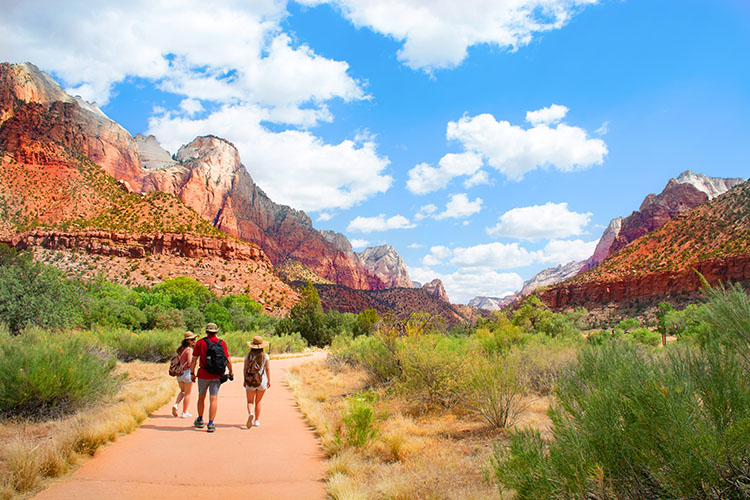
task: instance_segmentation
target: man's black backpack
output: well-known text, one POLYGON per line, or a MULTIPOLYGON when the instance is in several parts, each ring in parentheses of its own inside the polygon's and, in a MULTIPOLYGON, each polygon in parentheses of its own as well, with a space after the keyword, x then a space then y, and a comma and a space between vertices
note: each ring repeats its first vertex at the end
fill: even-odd
POLYGON ((227 359, 223 347, 223 341, 220 339, 214 343, 205 338, 205 342, 207 343, 206 356, 206 363, 205 368, 210 374, 220 375, 224 374, 227 362, 227 359))

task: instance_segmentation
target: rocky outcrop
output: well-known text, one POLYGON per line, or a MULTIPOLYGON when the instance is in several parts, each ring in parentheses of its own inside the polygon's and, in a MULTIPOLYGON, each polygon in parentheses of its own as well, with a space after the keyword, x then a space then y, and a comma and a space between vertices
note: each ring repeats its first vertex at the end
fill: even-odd
POLYGON ((677 294, 688 294, 698 292, 703 286, 699 273, 712 285, 731 282, 750 283, 750 255, 742 255, 708 260, 697 263, 690 268, 680 271, 668 271, 649 274, 637 278, 565 284, 536 292, 540 299, 552 309, 561 309, 576 306, 586 306, 590 304, 617 303, 632 301, 656 302, 677 294))
POLYGON ((709 177, 703 174, 695 174, 690 170, 686 170, 676 178, 676 182, 683 184, 689 184, 707 195, 709 200, 721 195, 727 192, 734 187, 745 182, 745 178, 727 178, 709 177))
POLYGON ((744 178, 729 178, 709 177, 703 174, 696 174, 687 169, 675 179, 670 179, 662 192, 658 195, 650 194, 643 200, 640 209, 626 218, 614 218, 605 230, 597 245, 593 255, 585 263, 579 272, 588 271, 635 239, 656 229, 678 214, 683 213, 706 201, 725 193, 735 186, 744 183, 744 178))
POLYGON ((592 256, 584 262, 584 264, 579 272, 584 272, 603 262, 610 253, 610 249, 613 243, 618 236, 622 225, 623 217, 617 217, 612 219, 600 238, 592 256))
POLYGON ((368 289, 383 289, 383 283, 369 273, 362 263, 337 247, 341 242, 333 243, 312 227, 312 221, 304 212, 274 203, 255 183, 240 161, 238 150, 228 141, 212 136, 198 138, 181 148, 175 156, 180 164, 147 173, 143 183, 144 191, 156 190, 174 194, 221 230, 244 240, 255 242, 262 248, 274 265, 293 260, 298 261, 311 271, 327 280, 353 288, 368 289))
POLYGON ((389 245, 382 245, 380 246, 367 248, 362 252, 358 254, 367 269, 382 282, 385 288, 401 287, 406 288, 412 288, 412 283, 409 277, 408 270, 405 263, 393 246, 389 245))
POLYGON ((13 65, 6 63, 0 63, 0 123, 4 131, 0 141, 7 151, 14 152, 33 142, 55 142, 70 150, 78 150, 119 180, 123 181, 132 190, 139 191, 142 174, 136 143, 126 130, 106 116, 96 105, 67 95, 54 80, 31 63, 13 65))
POLYGON ((679 183, 671 178, 664 190, 658 195, 650 194, 645 198, 639 210, 622 220, 621 229, 610 246, 609 255, 613 254, 624 247, 629 243, 650 232, 660 227, 677 215, 687 211, 708 200, 707 194, 699 190, 690 184, 679 183))
POLYGON ((392 313, 403 319, 409 318, 411 314, 418 312, 426 312, 432 315, 441 317, 449 327, 468 320, 456 307, 449 303, 436 298, 424 289, 402 288, 391 288, 383 290, 358 290, 336 285, 322 285, 315 285, 319 294, 324 311, 335 310, 342 312, 358 313, 366 309, 376 309, 379 314, 392 313))
POLYGON ((141 164, 144 169, 160 169, 175 165, 177 163, 166 150, 161 147, 154 135, 146 137, 138 133, 134 139, 138 148, 141 164))
POLYGON ((425 284, 421 288, 434 297, 440 300, 450 303, 450 301, 442 282, 439 278, 437 278, 425 284))
POLYGON ((498 297, 477 296, 473 298, 468 302, 469 306, 490 311, 500 310, 502 307, 501 303, 502 299, 498 297))
POLYGON ((210 257, 217 257, 226 260, 252 261, 272 270, 271 263, 257 246, 236 240, 213 238, 190 234, 172 233, 150 234, 133 234, 104 231, 88 231, 72 232, 35 230, 11 235, 0 235, 0 242, 19 249, 39 247, 51 250, 79 250, 94 255, 142 258, 153 255, 171 255, 196 259, 210 257))
POLYGON ((573 261, 566 264, 562 264, 552 268, 548 268, 541 271, 528 280, 524 282, 521 292, 522 297, 530 294, 535 290, 541 287, 547 286, 558 283, 578 274, 586 261, 573 261))

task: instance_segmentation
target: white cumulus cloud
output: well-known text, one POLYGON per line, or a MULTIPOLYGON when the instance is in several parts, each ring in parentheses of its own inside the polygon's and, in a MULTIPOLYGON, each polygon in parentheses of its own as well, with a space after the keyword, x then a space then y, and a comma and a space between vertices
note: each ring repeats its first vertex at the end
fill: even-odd
POLYGON ((410 170, 406 186, 409 191, 415 194, 426 194, 444 188, 456 176, 472 176, 474 184, 481 183, 483 179, 476 177, 483 163, 482 157, 474 153, 468 152, 459 154, 448 153, 440 160, 438 168, 425 163, 420 163, 410 170))
POLYGON ((297 0, 301 4, 313 5, 328 3, 334 6, 357 27, 365 27, 404 43, 398 52, 398 58, 411 68, 431 71, 435 69, 456 67, 465 59, 468 47, 484 44, 511 51, 528 44, 541 33, 563 27, 580 10, 587 5, 595 4, 598 0, 512 0, 508 1, 486 0, 457 1, 451 0, 297 0))
POLYGON ((524 280, 516 273, 501 273, 494 271, 484 271, 473 269, 460 269, 451 273, 438 273, 428 266, 424 267, 413 267, 409 266, 409 275, 413 280, 424 283, 438 278, 442 281, 451 302, 465 304, 475 296, 505 296, 521 288, 524 280))
POLYGON ((579 261, 587 259, 594 253, 598 240, 586 242, 580 239, 574 240, 553 240, 549 242, 540 253, 540 261, 554 265, 563 264, 573 261, 579 261))
MULTIPOLYGON (((457 140, 469 152, 480 154, 489 164, 512 180, 520 181, 527 172, 540 168, 554 168, 566 172, 584 169, 602 163, 607 153, 607 147, 602 139, 589 137, 586 131, 581 128, 562 123, 552 126, 546 122, 540 122, 528 129, 513 125, 504 120, 498 121, 490 114, 481 114, 473 117, 465 116, 455 122, 448 122, 446 136, 448 140, 457 140)), ((533 120, 550 120, 554 118, 555 112, 539 110, 540 115, 532 115, 533 120)))
POLYGON ((569 210, 565 202, 556 204, 549 202, 545 204, 511 209, 502 215, 497 225, 487 228, 487 233, 492 236, 532 240, 541 239, 558 239, 582 234, 592 215, 591 213, 579 213, 569 210))
POLYGON ((530 252, 516 243, 506 244, 494 242, 487 244, 480 244, 475 246, 462 248, 455 248, 450 263, 461 268, 471 268, 491 270, 510 269, 527 266, 532 264, 538 260, 538 254, 534 252, 530 252))
POLYGON ((370 245, 370 241, 369 240, 359 239, 351 239, 350 242, 353 248, 357 249, 361 248, 365 248, 369 246, 370 245))
POLYGON ((417 226, 410 222, 407 218, 400 215, 396 215, 386 219, 384 213, 374 217, 366 217, 358 216, 350 222, 346 231, 368 233, 378 231, 385 231, 395 229, 409 229, 417 226))
POLYGON ((468 217, 481 211, 483 200, 477 197, 473 201, 464 193, 453 194, 446 205, 446 210, 434 216, 438 220, 449 218, 455 218, 459 219, 468 217))
POLYGON ((552 104, 551 106, 534 111, 528 111, 526 114, 526 120, 534 126, 542 124, 553 124, 557 123, 563 119, 569 110, 566 106, 552 104))

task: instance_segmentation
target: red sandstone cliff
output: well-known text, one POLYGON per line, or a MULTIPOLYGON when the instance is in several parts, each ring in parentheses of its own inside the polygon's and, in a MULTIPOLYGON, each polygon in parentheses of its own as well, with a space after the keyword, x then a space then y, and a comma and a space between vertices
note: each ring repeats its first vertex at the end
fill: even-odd
POLYGON ((750 182, 745 182, 720 196, 677 215, 657 229, 635 240, 594 268, 560 284, 536 292, 545 303, 555 308, 577 305, 638 300, 652 302, 683 293, 691 293, 700 289, 701 283, 696 271, 700 272, 710 284, 733 281, 750 282, 750 182))
POLYGON ((353 258, 313 228, 310 218, 303 212, 275 203, 256 185, 240 160, 238 151, 229 141, 211 136, 198 138, 181 148, 175 156, 179 164, 148 172, 142 184, 145 191, 158 190, 174 194, 221 230, 244 240, 256 242, 275 265, 293 260, 301 263, 315 273, 332 282, 359 289, 383 289, 383 283, 368 271, 359 259, 353 258))
POLYGON ((136 143, 126 130, 106 116, 97 106, 67 95, 51 77, 29 63, 14 65, 0 62, 0 124, 3 128, 5 147, 10 151, 18 150, 25 144, 37 141, 58 143, 66 149, 79 151, 116 178, 126 183, 131 190, 139 191, 143 173, 140 165, 136 143))

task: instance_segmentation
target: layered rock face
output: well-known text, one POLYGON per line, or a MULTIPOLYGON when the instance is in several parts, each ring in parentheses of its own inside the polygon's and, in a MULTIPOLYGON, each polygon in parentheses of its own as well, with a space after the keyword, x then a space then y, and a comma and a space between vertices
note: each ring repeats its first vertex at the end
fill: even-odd
POLYGON ((389 245, 382 245, 375 247, 371 247, 358 254, 367 269, 383 283, 385 288, 401 287, 404 288, 412 288, 412 282, 409 277, 407 268, 405 263, 393 246, 389 245))
POLYGON ((591 269, 635 239, 656 229, 678 214, 685 212, 706 201, 721 195, 745 181, 741 178, 727 178, 709 177, 703 174, 696 174, 687 169, 675 179, 670 179, 662 192, 658 195, 650 194, 643 200, 640 209, 626 218, 616 218, 611 221, 599 241, 593 255, 585 263, 580 271, 584 272, 591 269))
POLYGON ((137 234, 92 230, 73 232, 41 230, 35 230, 29 232, 6 235, 0 235, 0 242, 19 249, 41 247, 50 250, 81 250, 94 255, 142 258, 152 255, 171 255, 196 259, 210 257, 217 257, 226 260, 252 261, 272 272, 272 265, 260 248, 249 243, 228 239, 220 239, 191 234, 173 233, 137 234))
POLYGON ((143 181, 143 189, 147 191, 156 190, 174 194, 220 229, 239 238, 257 243, 275 265, 292 260, 299 262, 324 279, 353 288, 368 289, 380 289, 384 287, 382 282, 370 274, 362 263, 337 247, 341 242, 333 243, 312 227, 312 221, 304 212, 274 203, 255 183, 240 160, 238 151, 229 141, 212 136, 198 138, 181 148, 175 156, 179 164, 148 172, 143 181))
POLYGON ((30 63, 14 65, 2 63, 0 67, 0 120, 4 133, 2 140, 6 149, 14 152, 33 142, 55 142, 70 150, 78 150, 119 180, 123 181, 132 190, 139 191, 142 171, 138 157, 138 150, 134 140, 126 130, 106 116, 97 106, 67 95, 52 78, 30 63))
POLYGON ((580 283, 562 284, 555 287, 537 292, 541 300, 551 308, 558 309, 575 306, 585 306, 589 304, 598 304, 639 300, 656 302, 674 294, 696 293, 703 288, 703 283, 696 271, 703 275, 710 285, 737 281, 743 283, 750 283, 750 255, 711 259, 697 263, 689 269, 671 272, 667 271, 648 274, 640 277, 580 283))
POLYGON ((430 282, 423 285, 422 289, 427 291, 431 295, 436 298, 444 301, 450 303, 450 301, 442 282, 440 279, 436 278, 430 282))

